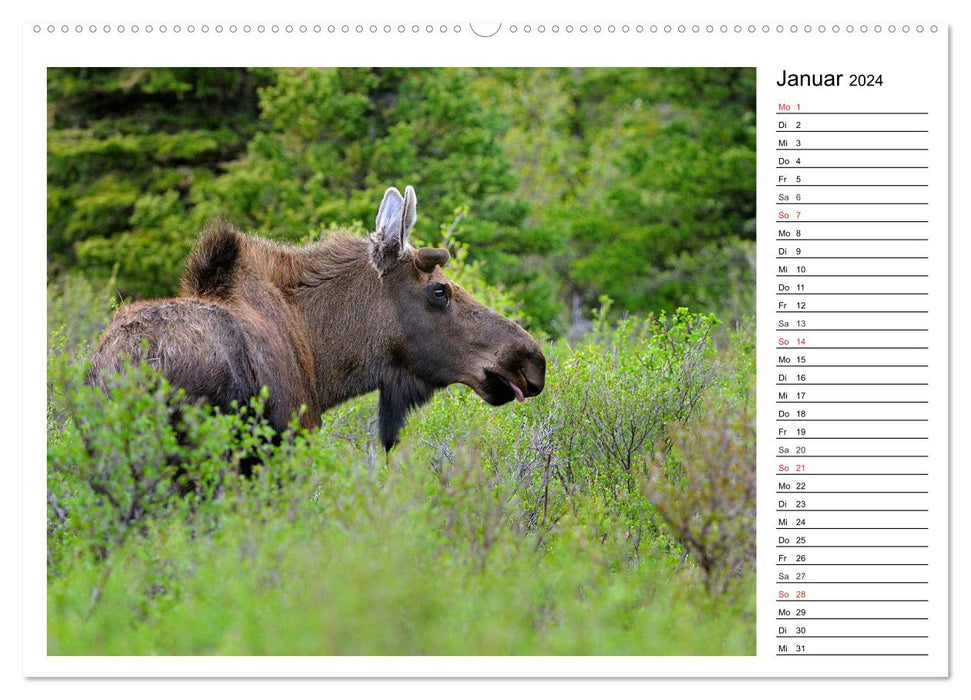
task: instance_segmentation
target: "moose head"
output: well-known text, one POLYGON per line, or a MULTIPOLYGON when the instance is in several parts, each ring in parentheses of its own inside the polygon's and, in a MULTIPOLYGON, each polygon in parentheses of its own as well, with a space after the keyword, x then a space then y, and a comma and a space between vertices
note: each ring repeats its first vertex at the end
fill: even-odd
POLYGON ((429 400, 436 390, 455 383, 466 384, 492 406, 541 393, 545 378, 545 357, 535 340, 517 324, 482 305, 443 273, 450 254, 443 248, 414 248, 408 241, 417 216, 415 191, 408 186, 403 197, 394 187, 387 189, 378 211, 375 231, 366 239, 342 233, 302 247, 282 245, 242 234, 223 221, 209 227, 189 257, 179 298, 135 303, 119 309, 93 357, 89 381, 103 385, 105 371, 117 371, 124 358, 148 360, 191 400, 204 400, 225 409, 270 388, 266 414, 274 429, 283 430, 296 412, 305 427, 319 426, 322 412, 354 396, 379 390, 379 437, 388 451, 395 445, 409 410, 429 400))
POLYGON ((383 301, 374 321, 394 331, 395 340, 388 345, 387 366, 393 380, 381 388, 379 417, 381 437, 387 447, 393 444, 408 408, 425 400, 436 389, 455 383, 467 385, 491 405, 501 405, 515 399, 521 400, 541 393, 545 379, 545 359, 536 341, 517 324, 479 303, 466 291, 446 277, 443 270, 450 257, 448 250, 441 248, 413 248, 408 240, 416 219, 417 200, 414 190, 408 186, 403 197, 393 186, 386 191, 378 212, 375 231, 369 238, 369 259, 379 279, 383 301))

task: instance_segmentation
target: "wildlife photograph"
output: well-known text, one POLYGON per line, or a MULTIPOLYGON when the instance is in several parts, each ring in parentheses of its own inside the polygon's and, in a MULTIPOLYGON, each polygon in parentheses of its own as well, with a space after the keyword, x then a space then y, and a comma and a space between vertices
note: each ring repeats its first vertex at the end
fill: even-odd
POLYGON ((47 72, 47 654, 54 656, 552 656, 754 655, 756 514, 755 359, 755 68, 49 68, 47 72))

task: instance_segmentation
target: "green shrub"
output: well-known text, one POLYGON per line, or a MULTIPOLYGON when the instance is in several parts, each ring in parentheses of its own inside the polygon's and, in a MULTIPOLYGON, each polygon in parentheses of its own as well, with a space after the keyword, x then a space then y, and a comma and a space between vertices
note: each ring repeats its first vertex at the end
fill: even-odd
POLYGON ((81 361, 90 353, 97 338, 108 322, 118 305, 118 299, 115 295, 113 282, 103 285, 92 283, 82 276, 77 274, 62 276, 56 283, 47 285, 47 312, 48 346, 52 353, 66 352, 71 360, 81 361))
POLYGON ((642 480, 644 492, 676 539, 683 544, 699 567, 706 591, 722 593, 733 579, 742 576, 746 569, 755 570, 755 531, 756 465, 754 420, 746 413, 731 415, 718 410, 708 412, 689 429, 682 426, 674 432, 671 447, 658 455, 653 464, 650 478, 642 480))
MULTIPOLYGON (((48 447, 48 652, 64 654, 754 654, 753 573, 738 555, 755 541, 745 509, 732 511, 735 483, 705 471, 733 455, 729 421, 739 419, 751 399, 753 345, 750 326, 719 327, 711 317, 680 310, 673 315, 609 325, 607 307, 598 314, 592 333, 572 346, 562 340, 547 345, 547 390, 529 401, 491 408, 466 387, 450 386, 412 416, 395 451, 387 457, 375 436, 375 396, 363 396, 326 412, 321 429, 273 436, 259 418, 261 399, 230 415, 187 404, 145 368, 136 368, 112 381, 110 396, 83 384, 87 344, 79 336, 97 330, 111 309, 111 297, 79 282, 77 288, 51 287, 48 447), (725 494, 713 516, 698 504, 711 493, 725 494), (237 475, 244 458, 254 467, 251 479, 237 475)), ((739 471, 748 457, 746 443, 737 443, 739 471)))

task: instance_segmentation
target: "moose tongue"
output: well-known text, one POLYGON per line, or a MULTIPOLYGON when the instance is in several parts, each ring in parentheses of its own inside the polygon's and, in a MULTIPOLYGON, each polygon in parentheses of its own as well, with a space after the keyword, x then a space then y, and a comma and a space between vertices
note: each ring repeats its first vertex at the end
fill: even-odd
POLYGON ((525 397, 522 390, 513 382, 509 381, 509 385, 515 395, 517 400, 521 402, 525 401, 525 397))

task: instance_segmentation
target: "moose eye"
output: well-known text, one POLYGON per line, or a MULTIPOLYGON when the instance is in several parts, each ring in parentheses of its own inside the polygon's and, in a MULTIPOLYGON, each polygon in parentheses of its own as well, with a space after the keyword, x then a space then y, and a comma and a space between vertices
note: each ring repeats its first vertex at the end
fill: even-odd
POLYGON ((450 291, 447 285, 437 283, 426 288, 426 294, 432 305, 442 308, 447 306, 450 296, 450 291))

